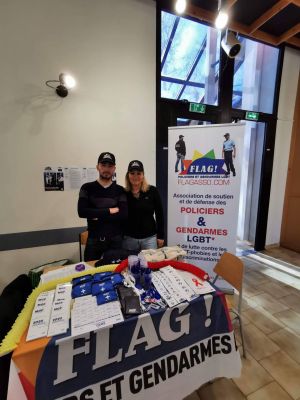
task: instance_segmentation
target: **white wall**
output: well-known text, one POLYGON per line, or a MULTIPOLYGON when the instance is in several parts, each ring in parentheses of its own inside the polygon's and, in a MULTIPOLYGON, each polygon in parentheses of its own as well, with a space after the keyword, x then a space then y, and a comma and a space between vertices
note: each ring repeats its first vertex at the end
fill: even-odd
MULTIPOLYGON (((44 166, 95 166, 99 152, 110 151, 116 154, 118 183, 122 184, 128 163, 131 159, 138 158, 144 162, 147 177, 150 183, 155 183, 155 2, 148 0, 11 0, 0 4, 0 45, 1 53, 0 72, 1 80, 0 113, 1 200, 0 215, 0 234, 72 227, 85 225, 85 221, 78 218, 76 209, 78 193, 74 191, 64 192, 44 192, 42 174, 44 166), (58 79, 59 72, 70 72, 77 78, 78 86, 64 99, 59 98, 54 91, 45 85, 45 80, 58 79)), ((32 266, 62 257, 75 259, 77 249, 73 244, 0 252, 0 287, 32 266)))
POLYGON ((300 67, 300 51, 286 47, 284 58, 280 91, 278 115, 273 170, 267 229, 266 241, 266 245, 278 244, 280 241, 280 237, 282 218, 285 190, 291 138, 295 105, 297 90, 297 85, 300 67))

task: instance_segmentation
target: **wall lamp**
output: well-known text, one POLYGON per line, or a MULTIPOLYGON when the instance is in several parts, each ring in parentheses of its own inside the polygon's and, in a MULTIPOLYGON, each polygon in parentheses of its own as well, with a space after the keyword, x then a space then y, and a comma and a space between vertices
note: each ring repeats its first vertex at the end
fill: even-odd
POLYGON ((76 82, 74 78, 70 75, 65 73, 60 73, 59 75, 59 79, 57 80, 50 80, 46 81, 46 85, 51 88, 55 90, 58 96, 62 97, 66 97, 68 94, 69 89, 71 89, 76 86, 76 82), (58 84, 58 85, 55 84, 59 83, 58 84))

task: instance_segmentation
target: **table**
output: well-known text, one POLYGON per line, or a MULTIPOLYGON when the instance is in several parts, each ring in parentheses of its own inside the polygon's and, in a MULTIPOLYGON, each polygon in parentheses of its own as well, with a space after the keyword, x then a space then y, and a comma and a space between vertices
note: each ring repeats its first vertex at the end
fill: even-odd
POLYGON ((183 303, 173 308, 140 315, 126 320, 122 323, 74 338, 63 335, 26 342, 24 334, 20 344, 13 354, 8 399, 13 399, 13 391, 17 389, 24 390, 28 399, 45 400, 49 399, 82 400, 141 399, 148 400, 181 400, 204 383, 218 377, 239 377, 241 369, 241 362, 223 292, 216 291, 199 297, 188 303, 183 303))

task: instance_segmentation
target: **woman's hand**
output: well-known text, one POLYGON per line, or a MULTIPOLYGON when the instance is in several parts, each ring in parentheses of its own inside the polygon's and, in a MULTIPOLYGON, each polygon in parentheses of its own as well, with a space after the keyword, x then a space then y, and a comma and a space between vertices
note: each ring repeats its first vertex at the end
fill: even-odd
POLYGON ((164 240, 162 239, 157 239, 157 247, 159 248, 163 247, 164 244, 164 240))
POLYGON ((109 208, 110 215, 111 214, 115 214, 119 212, 119 208, 117 207, 112 207, 114 208, 109 208))

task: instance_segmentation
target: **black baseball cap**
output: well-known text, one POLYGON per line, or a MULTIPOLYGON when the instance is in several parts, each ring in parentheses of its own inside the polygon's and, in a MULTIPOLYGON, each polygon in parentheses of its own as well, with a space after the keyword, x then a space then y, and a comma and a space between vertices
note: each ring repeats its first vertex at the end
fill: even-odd
POLYGON ((183 135, 179 135, 179 138, 183 138, 184 136, 183 135))
POLYGON ((136 171, 143 172, 144 172, 144 168, 142 162, 138 160, 134 160, 130 162, 128 166, 128 172, 136 171))
POLYGON ((99 155, 98 160, 98 164, 101 163, 109 163, 113 165, 115 165, 115 157, 112 153, 108 152, 103 152, 99 155))
POLYGON ((229 133, 225 133, 224 137, 230 136, 230 134, 229 133))

